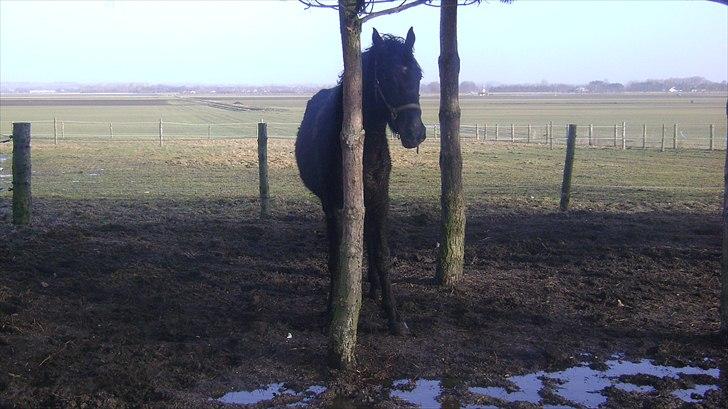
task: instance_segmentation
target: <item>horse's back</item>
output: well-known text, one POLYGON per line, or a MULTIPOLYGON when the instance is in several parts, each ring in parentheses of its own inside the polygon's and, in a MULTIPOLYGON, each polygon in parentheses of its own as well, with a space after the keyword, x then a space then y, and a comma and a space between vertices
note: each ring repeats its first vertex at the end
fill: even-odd
POLYGON ((338 138, 341 127, 341 87, 320 90, 308 101, 302 122, 297 135, 295 150, 295 155, 301 178, 305 186, 320 198, 323 198, 324 190, 335 172, 335 159, 340 153, 338 138))

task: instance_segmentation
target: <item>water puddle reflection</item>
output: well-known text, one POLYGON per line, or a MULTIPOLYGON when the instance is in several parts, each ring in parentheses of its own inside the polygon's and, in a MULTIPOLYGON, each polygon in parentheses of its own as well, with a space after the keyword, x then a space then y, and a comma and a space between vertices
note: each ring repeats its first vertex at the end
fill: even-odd
POLYGON ((631 393, 651 393, 656 391, 655 386, 642 384, 645 380, 680 379, 688 375, 699 375, 712 378, 713 384, 695 384, 692 388, 672 390, 670 394, 685 402, 699 402, 709 390, 718 390, 717 384, 720 373, 719 369, 703 369, 695 367, 676 367, 657 365, 650 360, 645 359, 635 362, 613 359, 605 362, 606 369, 602 370, 593 369, 585 364, 556 372, 541 372, 508 378, 516 387, 514 392, 500 387, 474 387, 468 388, 472 393, 497 399, 507 403, 521 401, 538 404, 543 402, 539 392, 546 388, 545 383, 552 385, 553 393, 571 402, 589 408, 595 408, 607 402, 607 397, 603 393, 607 388, 612 387, 631 393), (630 378, 640 374, 640 384, 631 383, 630 378), (701 399, 694 399, 697 395, 701 399))
POLYGON ((244 391, 230 392, 217 399, 220 403, 239 405, 251 405, 274 400, 284 399, 291 402, 286 406, 291 407, 305 407, 310 401, 326 391, 326 387, 318 385, 314 385, 301 392, 297 392, 291 389, 286 388, 283 383, 272 383, 263 388, 249 391, 244 391))
POLYGON ((437 380, 420 379, 412 382, 405 379, 394 381, 390 395, 391 397, 400 399, 423 408, 435 408, 440 407, 440 403, 436 399, 441 393, 441 382, 437 380))
POLYGON ((512 376, 507 379, 517 387, 517 391, 509 391, 504 388, 496 387, 472 387, 468 389, 474 394, 492 397, 500 400, 509 402, 522 401, 537 404, 541 399, 537 392, 544 386, 542 382, 539 378, 543 376, 544 372, 536 372, 536 373, 518 376, 512 376))
MULTIPOLYGON (((464 404, 454 397, 461 396, 464 389, 460 389, 448 379, 402 379, 394 381, 389 389, 389 398, 420 408, 440 408, 443 404, 441 397, 445 396, 458 407, 469 409, 490 409, 517 402, 528 403, 551 409, 574 408, 596 408, 606 403, 611 390, 613 395, 615 388, 619 393, 646 394, 669 393, 677 399, 687 403, 700 403, 709 391, 718 390, 719 369, 704 369, 696 367, 677 367, 658 365, 648 359, 632 362, 614 357, 603 364, 589 366, 585 363, 560 371, 549 372, 541 371, 529 374, 508 377, 509 387, 471 386, 466 389, 470 394, 468 401, 483 401, 489 404, 464 404), (551 396, 545 403, 544 396, 551 396)), ((306 407, 327 390, 325 386, 315 385, 299 392, 286 387, 284 383, 272 383, 260 389, 228 393, 216 400, 223 404, 252 405, 269 401, 277 406, 296 407, 306 407)))

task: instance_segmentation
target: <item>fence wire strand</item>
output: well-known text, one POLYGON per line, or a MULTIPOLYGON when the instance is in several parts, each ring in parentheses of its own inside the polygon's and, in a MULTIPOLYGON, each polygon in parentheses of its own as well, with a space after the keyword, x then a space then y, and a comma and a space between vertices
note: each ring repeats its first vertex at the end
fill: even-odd
MULTIPOLYGON (((168 121, 109 121, 82 121, 57 119, 32 121, 34 139, 44 140, 51 139, 58 142, 85 141, 96 139, 100 141, 146 141, 163 139, 167 141, 181 140, 246 139, 257 137, 257 122, 203 122, 199 123, 168 121)), ((658 149, 709 149, 724 150, 726 146, 726 124, 674 123, 645 123, 619 122, 615 124, 579 124, 577 142, 579 146, 658 149)), ((567 123, 533 123, 529 124, 501 122, 474 124, 461 123, 460 138, 485 142, 514 143, 528 143, 538 145, 561 146, 566 144, 567 123)), ((267 122, 270 136, 279 139, 295 139, 300 122, 267 122)), ((428 139, 437 139, 440 134, 439 124, 425 124, 428 139)), ((12 123, 3 121, 2 128, 7 124, 11 129, 12 123)))

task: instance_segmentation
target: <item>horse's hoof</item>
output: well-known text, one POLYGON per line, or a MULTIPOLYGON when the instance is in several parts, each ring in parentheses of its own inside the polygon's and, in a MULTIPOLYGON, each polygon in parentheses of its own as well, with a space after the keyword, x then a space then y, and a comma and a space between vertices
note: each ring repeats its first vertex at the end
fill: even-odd
POLYGON ((410 336, 410 329, 404 321, 390 321, 389 326, 390 331, 393 335, 400 336, 410 336))

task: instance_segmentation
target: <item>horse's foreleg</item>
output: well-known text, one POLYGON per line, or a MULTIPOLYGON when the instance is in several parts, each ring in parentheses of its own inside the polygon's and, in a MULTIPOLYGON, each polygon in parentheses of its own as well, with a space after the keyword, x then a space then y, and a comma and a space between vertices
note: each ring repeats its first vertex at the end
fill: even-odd
POLYGON ((333 310, 334 289, 339 276, 338 268, 339 260, 339 246, 341 234, 341 225, 340 210, 333 208, 325 208, 328 249, 328 267, 330 278, 329 293, 327 305, 327 315, 329 321, 333 310))
POLYGON ((377 245, 375 241, 375 235, 372 231, 372 224, 370 221, 369 211, 365 211, 364 235, 365 239, 368 263, 368 272, 369 290, 367 294, 367 297, 373 300, 377 300, 377 294, 380 287, 379 274, 379 267, 375 261, 377 256, 375 249, 377 245))
POLYGON ((378 276, 379 283, 382 293, 382 305, 388 321, 389 327, 391 332, 398 335, 408 335, 409 330, 405 322, 401 320, 393 294, 389 274, 390 257, 387 239, 388 201, 386 197, 379 197, 372 197, 366 209, 365 220, 365 234, 368 250, 370 273, 374 271, 378 276))

